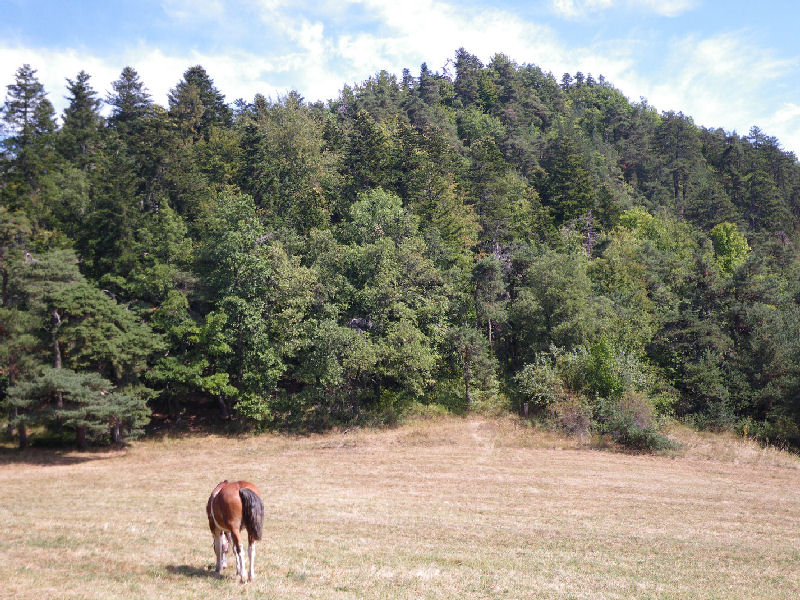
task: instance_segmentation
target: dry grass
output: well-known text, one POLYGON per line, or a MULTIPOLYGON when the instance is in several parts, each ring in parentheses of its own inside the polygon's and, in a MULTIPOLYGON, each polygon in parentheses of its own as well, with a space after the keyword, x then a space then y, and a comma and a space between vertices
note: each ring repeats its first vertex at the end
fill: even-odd
POLYGON ((387 431, 361 431, 304 437, 265 436, 230 439, 213 436, 140 442, 124 452, 88 454, 2 451, 0 455, 0 597, 23 598, 661 598, 797 598, 800 594, 800 460, 732 439, 707 437, 679 429, 671 432, 686 448, 675 456, 632 456, 594 450, 508 420, 451 419, 418 423, 387 431), (251 479, 265 492, 265 539, 257 549, 257 582, 240 587, 230 570, 220 579, 209 572, 214 558, 203 508, 211 488, 222 478, 251 479))

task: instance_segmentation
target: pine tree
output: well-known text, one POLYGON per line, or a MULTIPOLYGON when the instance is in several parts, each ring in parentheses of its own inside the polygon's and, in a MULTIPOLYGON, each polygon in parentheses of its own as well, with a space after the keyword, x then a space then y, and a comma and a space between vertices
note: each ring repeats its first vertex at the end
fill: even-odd
POLYGON ((232 122, 232 111, 225 102, 224 95, 214 86, 213 81, 202 66, 196 65, 188 69, 184 74, 183 78, 169 94, 168 98, 170 115, 174 118, 183 132, 190 137, 208 139, 212 127, 229 127, 232 122))
POLYGON ((6 206, 25 209, 29 216, 44 220, 49 211, 46 200, 52 181, 50 177, 55 165, 54 136, 56 128, 53 106, 47 98, 43 86, 36 77, 36 70, 26 64, 16 70, 15 83, 8 86, 8 93, 2 109, 2 117, 9 135, 0 143, 9 160, 2 165, 5 185, 0 186, 0 198, 6 206))
POLYGON ((145 116, 146 112, 152 105, 151 96, 147 91, 136 70, 129 66, 125 66, 122 71, 119 79, 111 83, 115 93, 107 95, 106 101, 112 108, 110 123, 118 127, 124 127, 145 116))
POLYGON ((99 113, 101 102, 96 92, 89 84, 90 76, 84 71, 80 71, 74 80, 67 79, 70 96, 67 97, 69 104, 64 110, 63 119, 63 125, 58 137, 57 146, 61 154, 74 165, 82 170, 86 170, 92 162, 92 155, 96 152, 103 120, 99 113))
POLYGON ((42 254, 28 254, 22 263, 16 265, 9 285, 16 309, 26 312, 32 320, 28 330, 36 342, 28 349, 41 363, 48 362, 51 366, 36 373, 29 372, 18 381, 19 389, 15 406, 21 428, 34 418, 32 411, 40 411, 42 401, 48 408, 41 424, 55 429, 71 422, 76 429, 80 446, 85 443, 86 434, 103 427, 111 429, 113 437, 119 439, 123 430, 134 434, 141 424, 150 392, 138 382, 151 353, 160 348, 160 340, 129 311, 124 309, 105 293, 86 281, 78 270, 75 254, 70 250, 52 250, 42 254), (70 402, 79 404, 78 409, 68 403, 65 394, 72 394, 70 402), (46 384, 48 392, 44 393, 41 386, 46 384))
POLYGON ((86 449, 90 437, 106 430, 108 426, 111 383, 96 373, 80 373, 64 368, 45 368, 32 380, 20 382, 8 389, 8 396, 11 406, 20 410, 14 424, 19 428, 30 424, 53 425, 73 430, 75 434, 77 446, 81 449, 86 449))

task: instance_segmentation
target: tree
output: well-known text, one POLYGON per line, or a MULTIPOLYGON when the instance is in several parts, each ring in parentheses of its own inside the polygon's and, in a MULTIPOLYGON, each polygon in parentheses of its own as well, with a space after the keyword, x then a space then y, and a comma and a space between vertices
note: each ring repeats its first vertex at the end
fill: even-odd
POLYGON ((153 327, 166 334, 171 353, 161 357, 147 374, 147 378, 162 388, 161 395, 166 398, 170 413, 177 413, 179 402, 201 395, 216 399, 220 405, 224 419, 230 417, 229 406, 225 399, 234 397, 238 391, 230 383, 230 374, 223 369, 232 350, 224 328, 229 317, 221 309, 210 312, 199 322, 191 317, 187 297, 176 290, 171 290, 166 299, 157 309, 152 320, 153 327))
POLYGON ((78 448, 83 450, 87 448, 89 436, 105 430, 108 426, 111 383, 95 373, 78 373, 69 369, 55 368, 47 368, 31 380, 18 383, 8 390, 8 395, 11 405, 22 410, 17 417, 15 425, 23 428, 32 421, 38 424, 51 425, 56 422, 61 427, 74 430, 78 448))
POLYGON ((721 271, 727 275, 732 275, 735 268, 744 263, 750 251, 750 248, 745 237, 738 231, 735 224, 728 222, 724 222, 715 226, 710 232, 710 236, 712 240, 715 255, 721 271))
POLYGON ((543 165, 547 173, 541 190, 543 201, 551 210, 557 226, 584 216, 597 205, 595 186, 586 167, 585 160, 579 149, 578 145, 568 134, 556 139, 553 146, 548 151, 543 165))
POLYGON ((209 139, 212 127, 229 127, 232 122, 232 112, 225 102, 224 95, 214 86, 213 81, 201 65, 191 66, 184 74, 182 79, 168 95, 169 111, 184 134, 194 139, 209 139))
POLYGON ((38 222, 44 221, 49 213, 47 198, 50 194, 49 186, 53 183, 49 175, 55 166, 54 133, 56 129, 53 106, 47 98, 43 86, 36 77, 36 70, 26 64, 16 70, 15 83, 8 85, 8 93, 2 109, 3 120, 9 133, 0 143, 10 159, 3 166, 4 185, 0 186, 0 197, 7 206, 14 208, 24 208, 27 214, 38 222))
POLYGON ((351 192, 351 197, 368 190, 379 187, 390 189, 393 177, 392 166, 392 161, 395 154, 395 140, 387 124, 376 122, 372 116, 365 110, 360 110, 352 124, 352 130, 348 136, 343 158, 348 175, 348 182, 347 187, 351 192))
POLYGON ((341 182, 335 168, 338 156, 325 147, 323 121, 307 107, 297 93, 291 93, 280 101, 266 106, 254 118, 243 125, 245 131, 242 142, 246 158, 241 162, 240 183, 242 189, 252 194, 258 205, 263 208, 272 224, 291 228, 304 233, 314 227, 323 228, 328 226, 341 182))
POLYGON ((57 147, 62 156, 78 168, 82 170, 87 170, 91 164, 93 155, 97 150, 103 120, 99 111, 102 103, 96 92, 89 84, 90 76, 84 71, 80 71, 74 80, 67 79, 69 94, 67 98, 70 104, 64 109, 63 124, 58 136, 57 147))
POLYGON ((674 204, 677 214, 683 219, 691 182, 696 178, 701 159, 699 138, 696 126, 690 118, 684 116, 682 112, 677 113, 670 111, 663 114, 655 133, 655 140, 663 154, 664 168, 672 188, 674 204))
MULTIPOLYGON (((30 315, 30 333, 36 341, 31 349, 41 362, 50 362, 51 368, 29 373, 18 381, 16 408, 33 412, 39 409, 38 401, 53 406, 41 424, 56 430, 71 421, 75 427, 79 445, 86 444, 85 435, 103 425, 117 442, 125 435, 135 434, 149 413, 146 404, 151 392, 138 382, 150 355, 160 347, 160 341, 149 328, 107 295, 85 280, 78 270, 76 257, 71 250, 52 250, 46 253, 27 255, 23 263, 15 265, 9 295, 18 309, 30 315), (65 406, 64 392, 73 394, 72 401, 81 407, 65 406), (66 413, 73 408, 78 412, 66 413)), ((30 413, 16 415, 22 425, 33 418, 30 413)))
POLYGON ((144 116, 152 104, 151 96, 147 91, 136 70, 129 66, 125 66, 122 71, 119 79, 112 82, 113 93, 108 94, 106 101, 112 108, 110 119, 110 124, 123 129, 144 116))
POLYGON ((468 408, 473 405, 473 395, 476 390, 494 392, 496 385, 496 379, 497 363, 492 354, 485 338, 477 329, 468 326, 450 328, 447 338, 452 352, 460 367, 463 380, 465 399, 468 408))
POLYGON ((490 347, 493 345, 495 331, 507 321, 506 300, 507 295, 502 265, 496 254, 491 254, 477 260, 473 268, 472 275, 475 291, 475 305, 479 329, 486 325, 487 337, 490 347))

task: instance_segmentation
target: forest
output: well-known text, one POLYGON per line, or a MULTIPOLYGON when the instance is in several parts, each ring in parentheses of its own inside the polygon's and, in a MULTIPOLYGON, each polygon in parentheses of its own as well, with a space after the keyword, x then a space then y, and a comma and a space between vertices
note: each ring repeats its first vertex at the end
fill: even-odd
POLYGON ((103 96, 85 71, 67 79, 68 105, 58 118, 32 65, 19 66, 0 113, 0 405, 4 435, 15 444, 117 444, 146 432, 154 414, 166 420, 201 415, 223 428, 317 431, 340 425, 389 424, 411 413, 515 412, 573 434, 606 436, 622 446, 644 449, 669 447, 661 426, 671 418, 705 429, 731 430, 782 447, 800 449, 800 166, 795 156, 756 127, 745 135, 697 126, 690 116, 631 101, 601 76, 565 73, 560 79, 533 64, 519 64, 498 53, 487 65, 462 47, 441 71, 404 69, 401 77, 382 71, 326 102, 306 102, 299 92, 229 102, 202 66, 190 66, 170 92, 166 108, 155 103, 135 69, 127 66, 103 96))

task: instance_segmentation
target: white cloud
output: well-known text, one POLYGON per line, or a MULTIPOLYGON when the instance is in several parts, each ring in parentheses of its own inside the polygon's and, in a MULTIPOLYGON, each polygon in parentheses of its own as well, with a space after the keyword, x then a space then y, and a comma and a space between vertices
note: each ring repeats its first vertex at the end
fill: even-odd
MULTIPOLYGON (((496 8, 472 9, 441 0, 408 0, 402 4, 377 0, 349 0, 302 6, 283 0, 249 0, 262 17, 248 24, 249 33, 262 27, 264 39, 276 40, 275 50, 172 53, 144 44, 104 56, 84 49, 41 49, 0 44, 0 85, 12 82, 14 69, 26 61, 39 70, 39 75, 59 111, 63 107, 64 77, 73 78, 81 68, 91 74, 93 87, 104 97, 125 64, 135 67, 156 101, 165 105, 167 94, 189 66, 201 63, 230 102, 239 97, 251 100, 255 92, 274 97, 294 88, 310 100, 333 98, 346 83, 360 82, 383 68, 398 75, 404 66, 414 71, 424 61, 434 70, 441 70, 461 45, 486 62, 498 51, 521 63, 535 63, 559 77, 564 72, 600 73, 632 99, 644 96, 659 110, 679 110, 694 117, 698 124, 746 133, 753 124, 778 137, 786 148, 800 151, 800 118, 798 105, 770 99, 764 90, 776 86, 797 70, 798 60, 778 57, 756 44, 745 30, 706 38, 688 36, 670 41, 622 39, 569 47, 554 29, 496 8), (659 54, 655 62, 646 65, 642 57, 654 49, 659 54), (354 28, 348 20, 352 15, 370 27, 354 28)), ((693 6, 690 0, 642 1, 638 4, 665 16, 693 6)), ((564 7, 604 9, 630 0, 561 0, 564 7)), ((190 0, 165 0, 180 19, 190 0)), ((203 5, 209 11, 226 9, 218 1, 203 5)))
POLYGON ((672 42, 666 50, 667 55, 663 67, 653 72, 632 69, 611 80, 626 93, 644 96, 659 110, 674 110, 692 116, 697 124, 709 127, 721 127, 746 135, 751 126, 759 122, 774 124, 787 123, 771 115, 778 109, 767 101, 764 90, 792 73, 799 66, 796 59, 777 58, 769 51, 749 42, 746 32, 736 32, 703 39, 690 36, 672 42))
POLYGON ((552 0, 553 9, 560 15, 570 18, 576 18, 585 16, 589 13, 609 8, 614 5, 614 0, 552 0))
POLYGON ((774 113, 765 117, 754 124, 759 126, 763 131, 769 135, 774 135, 775 132, 781 132, 778 138, 781 145, 784 149, 791 150, 800 158, 800 105, 793 103, 786 103, 774 113))
POLYGON ((199 17, 205 19, 217 19, 222 17, 226 11, 223 0, 162 0, 162 7, 167 16, 180 21, 194 20, 199 17))
POLYGON ((675 17, 692 9, 696 4, 695 0, 552 0, 552 6, 554 11, 561 16, 572 19, 584 18, 594 13, 616 7, 620 7, 630 10, 641 10, 651 12, 664 17, 675 17))
POLYGON ((646 8, 659 15, 669 17, 674 17, 684 13, 694 8, 696 4, 695 0, 632 0, 628 4, 635 6, 646 8))

